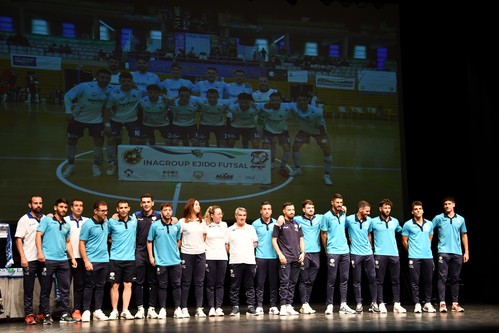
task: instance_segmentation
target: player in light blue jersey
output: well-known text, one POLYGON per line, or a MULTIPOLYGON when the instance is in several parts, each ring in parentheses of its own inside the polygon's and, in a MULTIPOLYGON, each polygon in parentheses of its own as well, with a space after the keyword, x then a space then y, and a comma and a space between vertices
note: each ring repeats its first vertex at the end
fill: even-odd
POLYGON ((199 145, 202 147, 208 147, 209 145, 210 134, 212 133, 215 135, 217 147, 226 147, 226 116, 229 102, 231 101, 227 99, 219 100, 219 93, 216 89, 210 88, 206 93, 206 98, 198 98, 198 104, 200 112, 200 118, 198 130, 198 135, 199 145))
POLYGON ((217 89, 219 98, 225 99, 229 97, 228 90, 228 84, 222 81, 218 81, 218 70, 214 67, 207 67, 206 72, 206 79, 198 81, 191 89, 192 93, 197 96, 205 98, 207 97, 207 93, 209 89, 217 89))
POLYGON ((182 69, 179 63, 173 63, 170 68, 171 73, 172 77, 162 81, 160 86, 166 91, 167 97, 171 103, 178 97, 180 88, 185 86, 189 91, 194 85, 190 80, 182 78, 181 73, 182 69))
POLYGON ((298 288, 302 305, 299 311, 304 314, 312 314, 317 312, 309 305, 313 286, 320 268, 320 254, 321 250, 320 239, 320 222, 322 218, 322 214, 315 214, 315 206, 312 200, 307 199, 302 202, 302 215, 296 215, 294 219, 301 227, 304 236, 305 256, 301 269, 298 284, 298 288))
POLYGON ((253 93, 253 89, 251 85, 245 81, 246 76, 244 71, 240 69, 236 69, 234 72, 234 78, 235 78, 234 82, 228 84, 228 98, 232 100, 232 101, 236 101, 238 98, 239 94, 244 93, 246 93, 252 95, 253 93))
POLYGON ((348 215, 345 220, 345 224, 350 242, 350 255, 353 278, 353 286, 354 296, 357 304, 356 309, 357 314, 363 312, 361 285, 362 275, 363 270, 367 278, 371 299, 371 303, 369 307, 369 312, 379 312, 379 307, 377 303, 377 288, 375 268, 374 258, 371 241, 369 234, 369 229, 371 224, 370 211, 371 207, 368 201, 361 200, 358 204, 358 211, 354 214, 348 215))
POLYGON ((75 165, 76 146, 79 140, 83 135, 86 128, 88 129, 88 135, 93 137, 93 142, 94 162, 92 168, 93 176, 97 177, 101 175, 101 167, 103 160, 104 127, 103 120, 103 111, 104 105, 110 93, 111 89, 109 85, 111 74, 108 69, 100 69, 97 73, 95 81, 81 83, 70 89, 64 96, 64 100, 67 122, 67 144, 66 148, 67 158, 67 166, 63 173, 63 177, 69 177, 75 172, 75 165))
POLYGON ((258 114, 258 110, 251 105, 251 95, 247 93, 240 93, 237 98, 237 102, 230 104, 228 109, 227 118, 230 119, 227 130, 227 147, 233 148, 235 146, 235 142, 241 137, 241 143, 243 148, 249 148, 249 142, 254 150, 260 148, 259 134, 256 125, 258 114))
POLYGON ((143 92, 137 88, 133 88, 133 80, 132 75, 128 72, 122 72, 120 75, 120 89, 113 90, 105 104, 104 112, 105 132, 108 137, 108 145, 107 149, 108 157, 108 168, 106 172, 109 176, 113 175, 116 171, 116 166, 117 146, 122 143, 122 128, 125 127, 131 144, 140 144, 141 134, 141 125, 138 116, 138 105, 143 96, 143 92))
POLYGON ((433 233, 433 225, 431 221, 427 220, 423 217, 423 205, 421 201, 414 201, 411 205, 413 218, 404 223, 402 233, 402 244, 408 253, 409 275, 413 301, 415 305, 414 312, 419 314, 423 311, 433 313, 436 311, 431 302, 432 292, 432 285, 434 266, 431 244, 433 233), (422 309, 420 302, 420 281, 422 277, 423 283, 423 295, 425 303, 422 309))
POLYGON ((183 318, 182 312, 180 307, 181 297, 181 279, 182 271, 180 253, 181 224, 173 222, 172 216, 173 210, 171 203, 163 203, 160 207, 161 215, 161 219, 153 223, 150 228, 147 238, 147 248, 150 264, 155 267, 156 273, 149 282, 150 288, 154 288, 158 289, 157 296, 157 300, 150 300, 147 318, 153 318, 166 319, 166 314, 167 288, 170 283, 171 286, 174 309, 174 318, 183 318), (160 310, 157 315, 154 306, 154 305, 159 302, 160 310))
POLYGON ((384 294, 383 287, 387 270, 390 270, 390 283, 392 287, 393 307, 393 311, 397 313, 406 313, 406 309, 401 306, 400 299, 400 260, 396 237, 396 233, 401 233, 402 229, 397 218, 390 216, 393 204, 391 200, 387 199, 382 199, 379 203, 379 207, 380 215, 371 219, 369 230, 372 244, 374 241, 374 253, 377 287, 377 297, 380 313, 387 313, 386 306, 384 300, 384 294))
POLYGON ((269 314, 274 315, 279 315, 278 302, 278 291, 279 285, 278 281, 279 265, 277 254, 272 244, 272 236, 274 225, 278 222, 272 216, 272 204, 268 201, 262 201, 260 211, 260 217, 251 224, 256 230, 258 241, 255 253, 256 265, 257 268, 255 278, 256 306, 257 304, 256 312, 259 316, 264 314, 263 305, 265 285, 266 279, 268 282, 269 295, 270 305, 269 314))
POLYGON ((440 303, 439 312, 447 312, 446 302, 446 297, 447 279, 449 278, 452 305, 451 310, 457 312, 464 312, 464 309, 458 303, 459 293, 460 275, 463 263, 467 263, 469 259, 469 253, 467 229, 464 217, 455 212, 455 199, 452 197, 444 197, 443 202, 444 212, 435 216, 432 221, 434 229, 437 231, 438 241, 438 277, 437 284, 440 303))
POLYGON ((147 96, 144 96, 139 102, 138 108, 140 117, 142 120, 142 136, 148 140, 148 145, 155 145, 156 141, 154 131, 158 130, 165 141, 165 145, 170 145, 170 140, 168 137, 171 131, 170 126, 170 121, 168 117, 168 102, 164 95, 161 95, 161 88, 156 84, 147 85, 147 96))
POLYGON ((181 87, 179 90, 179 97, 169 105, 172 116, 172 122, 170 142, 172 146, 178 146, 181 141, 184 146, 198 146, 199 144, 198 137, 197 112, 199 112, 198 97, 191 96, 191 91, 186 87, 181 87))
POLYGON ((290 174, 290 176, 298 176, 302 174, 301 165, 301 157, 300 150, 303 145, 310 143, 310 138, 313 137, 321 149, 323 154, 323 163, 324 167, 323 180, 324 184, 328 185, 332 185, 331 174, 332 160, 330 139, 327 133, 326 126, 322 110, 316 107, 309 105, 309 101, 307 93, 303 92, 298 95, 295 103, 292 108, 294 118, 297 120, 298 127, 298 131, 294 138, 293 147, 293 158, 295 166, 293 171, 290 174))
POLYGON ((70 225, 64 219, 68 209, 68 201, 64 198, 58 198, 54 204, 54 212, 53 216, 44 216, 41 220, 37 228, 36 239, 36 244, 38 255, 38 260, 42 263, 41 276, 40 306, 44 317, 43 325, 52 323, 50 308, 50 296, 55 275, 58 284, 60 296, 60 304, 62 308, 62 313, 61 322, 74 322, 70 314, 70 268, 68 258, 71 260, 71 267, 76 268, 77 266, 70 240, 70 225))
POLYGON ((118 215, 118 219, 110 218, 108 221, 109 235, 111 243, 110 254, 110 261, 108 279, 111 284, 111 288, 110 292, 112 311, 108 319, 115 320, 119 318, 118 310, 119 292, 120 284, 123 283, 122 300, 122 307, 121 318, 128 319, 134 319, 128 308, 130 302, 132 291, 132 284, 135 273, 135 252, 138 222, 135 216, 130 214, 130 206, 127 200, 119 200, 116 207, 118 215))
POLYGON ((268 103, 258 103, 256 104, 259 109, 259 117, 263 117, 262 149, 270 149, 271 155, 272 167, 276 167, 279 166, 279 173, 284 177, 288 177, 289 173, 286 167, 290 156, 291 146, 291 142, 288 130, 288 119, 292 113, 290 103, 282 103, 282 96, 279 92, 275 92, 270 95, 270 99, 268 103), (282 149, 282 155, 279 164, 276 160, 278 142, 282 149))
POLYGON ((328 265, 327 276, 326 302, 327 306, 325 313, 327 315, 333 315, 333 304, 335 284, 337 277, 339 281, 340 303, 339 313, 348 314, 356 314, 356 311, 350 308, 347 304, 347 296, 349 275, 350 263, 350 254, 346 234, 346 227, 345 222, 346 216, 343 204, 343 196, 339 193, 334 193, 331 200, 331 209, 323 215, 320 224, 322 244, 326 252, 328 265))
POLYGON ((91 219, 84 224, 80 232, 80 241, 79 246, 80 254, 84 262, 86 271, 84 292, 83 293, 83 307, 82 322, 89 322, 91 318, 90 308, 91 309, 92 299, 94 303, 94 309, 93 318, 99 320, 109 320, 108 316, 103 313, 102 308, 104 293, 104 288, 106 283, 109 264, 108 239, 108 224, 107 219, 108 207, 105 201, 97 200, 93 206, 93 215, 91 219))

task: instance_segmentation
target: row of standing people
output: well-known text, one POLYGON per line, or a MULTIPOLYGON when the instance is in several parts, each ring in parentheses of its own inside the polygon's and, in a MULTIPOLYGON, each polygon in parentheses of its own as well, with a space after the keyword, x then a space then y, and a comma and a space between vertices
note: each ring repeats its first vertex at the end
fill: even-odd
POLYGON ((383 295, 383 285, 387 269, 390 273, 395 312, 406 312, 400 303, 400 264, 395 233, 402 232, 402 246, 408 251, 410 280, 415 312, 436 312, 431 303, 433 264, 431 241, 434 228, 438 228, 438 245, 439 259, 438 288, 441 312, 447 312, 445 300, 446 280, 450 279, 453 311, 464 311, 458 302, 460 269, 469 258, 467 234, 464 218, 454 212, 454 198, 444 198, 444 212, 430 221, 423 218, 422 202, 412 203, 412 218, 401 227, 396 218, 390 216, 392 202, 386 198, 379 203, 380 217, 370 218, 370 203, 359 201, 357 213, 346 216, 342 194, 335 193, 331 201, 331 210, 322 215, 316 214, 313 202, 306 199, 302 204, 303 215, 296 217, 294 205, 287 201, 283 206, 282 214, 277 220, 271 217, 272 207, 269 202, 262 202, 259 219, 250 224, 246 224, 247 212, 243 207, 236 208, 234 225, 227 227, 220 206, 209 206, 203 218, 199 201, 193 198, 188 200, 179 223, 174 222, 172 204, 162 203, 159 216, 153 209, 154 202, 150 193, 141 196, 142 211, 131 215, 128 201, 120 200, 112 218, 107 218, 107 204, 101 200, 94 203, 94 214, 90 220, 82 218, 83 204, 82 200, 72 200, 70 216, 66 216, 68 202, 61 198, 54 203, 54 214, 45 217, 41 212, 43 203, 40 196, 33 196, 28 204, 30 211, 19 220, 15 236, 24 271, 24 302, 27 324, 35 324, 37 319, 47 324, 53 323, 48 304, 54 276, 57 280, 63 308, 62 322, 90 319, 90 310, 93 300, 94 320, 145 318, 143 288, 146 278, 150 286, 148 318, 166 318, 167 286, 171 285, 176 318, 190 317, 187 304, 191 282, 194 286, 196 317, 204 317, 203 297, 206 293, 210 316, 223 315, 224 281, 228 262, 231 278, 230 293, 231 315, 239 315, 239 292, 242 283, 246 292, 247 314, 263 315, 263 296, 265 281, 269 282, 270 314, 290 315, 316 312, 309 304, 312 288, 320 266, 320 241, 327 253, 327 269, 326 315, 332 314, 335 284, 339 279, 340 313, 353 314, 363 311, 361 288, 362 269, 366 272, 371 296, 369 311, 387 313, 383 295), (105 283, 111 282, 111 299, 112 311, 108 317, 101 310, 105 283), (37 317, 33 313, 33 288, 36 277, 41 283, 40 306, 37 317), (347 291, 350 274, 357 306, 354 311, 347 304, 347 291), (138 309, 134 317, 128 308, 132 292, 132 282, 135 282, 135 297, 138 309), (74 280, 74 312, 69 315, 69 288, 71 276, 74 280), (299 312, 292 307, 297 283, 302 305, 299 312), (419 282, 421 273, 424 281, 424 308, 419 302, 419 282), (118 314, 119 287, 122 282, 124 286, 122 297, 122 312, 118 314), (112 240, 108 253, 108 236, 112 240))
POLYGON ((122 143, 122 130, 126 128, 131 144, 156 144, 155 131, 159 131, 166 145, 179 145, 208 147, 210 135, 214 133, 217 147, 233 147, 240 138, 242 148, 262 148, 271 150, 271 161, 283 177, 302 175, 300 148, 313 138, 321 148, 324 158, 324 173, 323 180, 326 185, 333 185, 330 173, 332 164, 331 147, 322 110, 310 104, 308 93, 300 93, 295 103, 283 103, 283 97, 277 90, 270 88, 266 77, 259 78, 260 90, 254 91, 244 80, 244 72, 240 70, 235 71, 236 81, 230 84, 218 81, 216 68, 209 67, 206 72, 207 79, 194 83, 180 77, 180 65, 172 64, 173 78, 160 82, 156 74, 147 72, 147 61, 137 60, 139 68, 144 68, 144 72, 123 72, 119 74, 118 86, 112 84, 113 74, 107 69, 98 70, 95 81, 78 84, 66 93, 64 98, 67 118, 69 122, 67 128, 67 165, 62 174, 67 178, 75 172, 76 144, 86 128, 94 140, 94 161, 91 172, 97 177, 102 174, 104 134, 108 136, 108 160, 107 175, 115 175, 117 146, 122 143), (288 129, 288 121, 291 117, 297 120, 298 129, 292 145, 288 129), (286 168, 291 155, 294 161, 294 168, 291 173, 286 168), (283 149, 280 161, 276 162, 277 144, 283 149), (198 111, 200 115, 199 124, 197 118, 198 111))

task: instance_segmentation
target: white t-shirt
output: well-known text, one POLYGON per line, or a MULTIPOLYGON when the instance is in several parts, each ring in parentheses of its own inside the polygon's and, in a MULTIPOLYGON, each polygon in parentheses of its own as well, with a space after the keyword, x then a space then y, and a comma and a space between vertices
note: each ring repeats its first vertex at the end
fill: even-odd
POLYGON ((222 221, 219 223, 211 223, 206 226, 206 238, 205 242, 206 246, 206 260, 228 260, 228 256, 226 251, 225 242, 226 232, 228 227, 226 222, 222 221))
MULTIPOLYGON (((26 258, 28 262, 38 260, 38 254, 36 246, 36 234, 39 221, 31 215, 32 214, 27 213, 20 218, 17 224, 15 235, 15 238, 21 238, 23 241, 23 250, 26 258)), ((40 218, 44 216, 43 214, 40 218)))
POLYGON ((70 242, 72 246, 74 258, 81 258, 80 252, 79 249, 79 244, 80 232, 83 225, 88 219, 88 218, 82 216, 78 222, 74 219, 72 215, 64 216, 64 220, 71 226, 70 233, 70 242))
POLYGON ((255 255, 255 249, 254 242, 259 241, 255 230, 250 224, 246 224, 242 227, 238 227, 236 223, 227 229, 226 238, 226 243, 230 245, 229 256, 229 264, 256 264, 255 255))
POLYGON ((181 218, 178 223, 181 223, 182 233, 181 239, 182 243, 180 251, 185 254, 198 254, 205 253, 206 249, 206 245, 204 241, 204 236, 203 236, 206 232, 206 224, 204 220, 200 221, 199 220, 195 221, 186 222, 185 218, 181 218))

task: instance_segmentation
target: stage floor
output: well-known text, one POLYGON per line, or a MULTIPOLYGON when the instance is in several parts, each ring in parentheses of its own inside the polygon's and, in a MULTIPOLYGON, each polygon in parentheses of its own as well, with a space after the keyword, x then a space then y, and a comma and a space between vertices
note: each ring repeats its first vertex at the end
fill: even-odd
MULTIPOLYGON (((338 315, 338 307, 335 307, 333 315, 324 315, 325 306, 316 304, 311 306, 319 312, 312 315, 278 316, 265 314, 264 316, 245 316, 245 307, 241 308, 241 317, 232 317, 227 315, 223 317, 217 317, 178 319, 172 319, 173 310, 168 308, 168 316, 166 320, 149 319, 141 320, 93 321, 87 323, 61 324, 56 322, 52 325, 39 325, 27 326, 20 320, 0 320, 0 326, 2 333, 27 331, 34 332, 46 332, 51 330, 63 333, 68 332, 130 333, 135 332, 162 333, 166 331, 215 333, 223 331, 232 333, 255 332, 267 333, 272 332, 329 332, 388 331, 395 332, 418 331, 471 331, 494 330, 499 329, 499 305, 479 304, 468 305, 464 304, 465 312, 461 313, 452 312, 431 314, 427 313, 417 314, 413 313, 413 306, 404 305, 408 311, 405 315, 391 312, 392 306, 387 306, 389 312, 385 314, 375 314, 367 312, 367 305, 363 314, 349 315, 338 315)), ((224 307, 225 314, 230 313, 230 307, 224 307)), ((195 309, 189 309, 192 315, 195 309)))

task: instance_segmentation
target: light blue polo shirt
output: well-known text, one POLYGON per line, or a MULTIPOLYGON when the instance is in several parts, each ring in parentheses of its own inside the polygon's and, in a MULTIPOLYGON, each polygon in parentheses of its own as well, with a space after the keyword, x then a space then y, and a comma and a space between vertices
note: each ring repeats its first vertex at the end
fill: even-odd
POLYGON ((369 232, 372 232, 374 240, 374 253, 377 255, 395 256, 399 256, 399 253, 396 238, 396 232, 401 232, 402 228, 399 223, 397 219, 390 216, 388 221, 384 221, 379 215, 378 217, 372 218, 370 223, 369 232))
POLYGON ((303 215, 295 216, 294 219, 301 227, 304 237, 305 253, 316 253, 321 251, 320 238, 320 222, 322 218, 322 214, 315 214, 310 220, 303 215))
POLYGON ((161 220, 160 220, 153 223, 150 228, 147 239, 153 242, 153 248, 156 266, 171 266, 181 264, 180 253, 178 243, 181 237, 181 223, 170 224, 166 224, 161 220))
POLYGON ((365 256, 373 254, 371 244, 369 241, 368 235, 371 222, 371 218, 367 215, 366 220, 362 221, 359 220, 356 214, 352 214, 346 217, 345 224, 347 228, 349 237, 351 240, 350 249, 350 253, 357 255, 365 256))
POLYGON ((111 237, 110 260, 120 260, 124 261, 135 260, 135 255, 137 232, 138 223, 137 218, 133 215, 129 215, 128 221, 117 220, 112 218, 108 219, 109 236, 111 237))
POLYGON ((438 236, 438 253, 445 253, 462 255, 461 234, 467 233, 467 227, 466 229, 465 219, 461 216, 457 214, 452 218, 451 218, 443 213, 435 216, 432 221, 434 229, 438 228, 437 232, 438 236))
POLYGON ((98 223, 92 218, 82 225, 80 232, 80 239, 86 242, 85 248, 87 257, 90 262, 109 262, 108 241, 108 222, 98 223))
POLYGON ((54 217, 43 216, 37 228, 37 232, 43 232, 42 241, 42 248, 45 258, 49 260, 68 260, 66 243, 70 238, 70 225, 65 220, 61 223, 54 217))
POLYGON ((320 225, 320 230, 327 232, 327 254, 345 254, 349 253, 349 248, 348 243, 346 238, 346 234, 345 227, 346 229, 345 221, 346 217, 344 212, 340 212, 340 216, 339 217, 333 214, 330 209, 328 212, 324 214, 321 220, 320 225))
POLYGON ((261 259, 275 259, 278 257, 276 252, 272 245, 272 235, 274 227, 277 221, 273 217, 268 224, 264 222, 260 218, 257 219, 251 224, 255 230, 258 238, 258 243, 256 248, 255 257, 261 259))
POLYGON ((423 225, 420 226, 412 219, 405 222, 403 228, 402 232, 402 236, 408 236, 408 258, 415 259, 431 259, 433 258, 431 246, 431 242, 429 236, 433 234, 433 225, 431 221, 424 219, 423 225))

